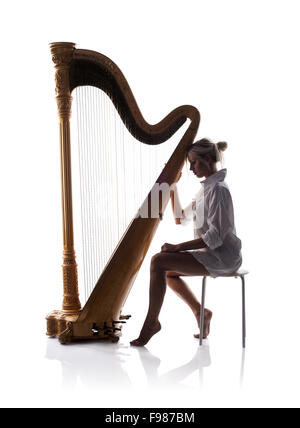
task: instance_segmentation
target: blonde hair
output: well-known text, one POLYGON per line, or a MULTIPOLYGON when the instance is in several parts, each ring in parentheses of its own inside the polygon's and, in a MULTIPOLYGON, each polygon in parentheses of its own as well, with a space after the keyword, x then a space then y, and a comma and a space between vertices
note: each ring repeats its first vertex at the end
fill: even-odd
POLYGON ((210 156, 213 162, 219 162, 223 163, 223 157, 222 153, 226 150, 228 146, 227 142, 219 142, 215 144, 211 140, 207 138, 204 138, 200 140, 191 145, 187 148, 187 155, 189 154, 188 153, 192 152, 201 157, 207 154, 210 156))

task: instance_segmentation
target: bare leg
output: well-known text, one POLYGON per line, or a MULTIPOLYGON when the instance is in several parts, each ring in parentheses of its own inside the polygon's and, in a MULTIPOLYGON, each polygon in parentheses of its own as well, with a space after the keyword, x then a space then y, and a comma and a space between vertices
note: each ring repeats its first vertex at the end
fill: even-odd
MULTIPOLYGON (((178 275, 181 275, 176 272, 169 271, 166 276, 167 280, 167 283, 172 290, 190 307, 192 311, 195 316, 199 330, 200 328, 200 314, 201 306, 198 300, 194 294, 183 279, 178 275)), ((210 323, 212 316, 212 312, 205 308, 204 317, 204 333, 203 337, 206 338, 210 331, 210 323)), ((199 338, 199 334, 195 334, 194 337, 199 338)))
POLYGON ((152 260, 151 264, 150 275, 149 305, 148 312, 143 326, 138 339, 132 341, 129 343, 133 346, 143 346, 149 341, 152 336, 158 332, 162 328, 158 320, 158 316, 163 302, 166 290, 166 285, 165 272, 161 269, 155 267, 156 263, 152 260))
POLYGON ((188 253, 182 252, 175 253, 161 252, 152 257, 150 272, 150 282, 149 305, 148 312, 144 324, 138 338, 129 343, 134 346, 144 346, 149 341, 152 336, 158 332, 161 328, 158 318, 164 298, 166 290, 166 272, 175 270, 181 274, 190 275, 209 275, 203 265, 196 261, 192 255, 188 253))

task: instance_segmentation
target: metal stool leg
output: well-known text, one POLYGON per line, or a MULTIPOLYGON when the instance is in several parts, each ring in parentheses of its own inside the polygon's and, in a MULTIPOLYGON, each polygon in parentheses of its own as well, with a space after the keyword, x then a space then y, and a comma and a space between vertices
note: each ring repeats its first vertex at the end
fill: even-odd
POLYGON ((245 348, 246 344, 246 318, 245 299, 245 282, 244 275, 241 276, 242 286, 242 340, 243 348, 245 348))
POLYGON ((203 339, 204 325, 204 318, 205 300, 206 282, 206 276, 204 276, 202 282, 202 295, 201 302, 200 321, 200 336, 199 345, 202 346, 203 339))

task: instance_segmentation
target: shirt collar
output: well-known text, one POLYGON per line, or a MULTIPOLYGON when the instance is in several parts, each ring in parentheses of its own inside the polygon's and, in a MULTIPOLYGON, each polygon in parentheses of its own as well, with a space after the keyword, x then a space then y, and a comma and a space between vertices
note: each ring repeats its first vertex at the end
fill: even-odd
POLYGON ((218 182, 224 181, 225 178, 227 173, 227 169, 225 168, 222 169, 216 172, 202 181, 200 183, 206 187, 209 186, 216 184, 218 182))

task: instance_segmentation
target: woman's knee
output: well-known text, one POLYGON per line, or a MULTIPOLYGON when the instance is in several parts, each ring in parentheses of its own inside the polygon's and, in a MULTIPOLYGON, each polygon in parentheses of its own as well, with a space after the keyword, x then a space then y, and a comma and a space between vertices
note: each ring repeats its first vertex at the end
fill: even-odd
POLYGON ((150 267, 151 271, 159 271, 164 270, 164 262, 163 264, 164 258, 164 254, 162 253, 158 253, 154 255, 151 260, 151 265, 150 267))
POLYGON ((167 271, 166 273, 166 277, 169 278, 178 278, 180 276, 177 272, 171 271, 167 271))

